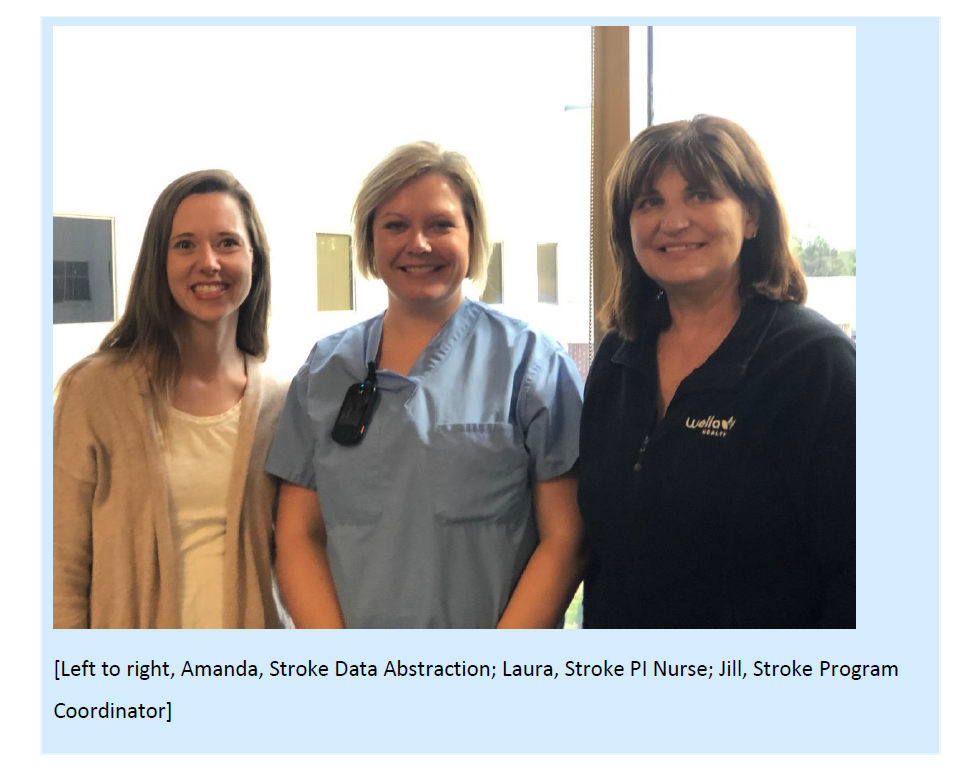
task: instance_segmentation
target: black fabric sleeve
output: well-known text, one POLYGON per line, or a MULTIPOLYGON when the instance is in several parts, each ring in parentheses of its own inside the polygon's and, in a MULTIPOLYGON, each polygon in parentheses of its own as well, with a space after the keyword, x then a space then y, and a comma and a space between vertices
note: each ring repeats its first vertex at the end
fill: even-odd
POLYGON ((856 628, 856 350, 848 341, 834 340, 820 344, 814 368, 822 397, 817 418, 817 429, 810 448, 808 488, 810 503, 806 524, 810 546, 819 563, 823 582, 819 625, 824 628, 856 628))

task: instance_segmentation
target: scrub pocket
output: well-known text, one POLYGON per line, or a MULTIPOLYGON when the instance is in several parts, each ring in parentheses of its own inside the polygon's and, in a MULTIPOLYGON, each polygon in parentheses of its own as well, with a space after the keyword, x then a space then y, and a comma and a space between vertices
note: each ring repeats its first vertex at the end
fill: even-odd
POLYGON ((434 511, 437 517, 447 522, 469 522, 500 521, 522 513, 524 496, 529 496, 528 477, 529 458, 519 430, 511 424, 455 424, 438 426, 430 433, 431 479, 434 486, 434 511))

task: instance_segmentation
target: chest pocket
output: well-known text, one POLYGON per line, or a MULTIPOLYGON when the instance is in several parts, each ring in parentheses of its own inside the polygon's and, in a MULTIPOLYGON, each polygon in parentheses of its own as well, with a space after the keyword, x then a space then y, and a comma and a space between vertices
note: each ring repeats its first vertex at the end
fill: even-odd
POLYGON ((456 522, 499 521, 522 515, 524 498, 529 496, 529 458, 518 429, 509 423, 493 424, 454 424, 437 426, 430 434, 431 481, 434 486, 432 496, 435 516, 445 521, 456 522))

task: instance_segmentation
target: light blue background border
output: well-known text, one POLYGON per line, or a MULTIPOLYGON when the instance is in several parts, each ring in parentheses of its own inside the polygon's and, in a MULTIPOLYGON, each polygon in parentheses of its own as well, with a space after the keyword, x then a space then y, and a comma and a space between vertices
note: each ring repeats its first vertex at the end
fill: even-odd
POLYGON ((52 67, 54 26, 88 25, 529 25, 602 24, 715 25, 852 25, 857 27, 858 334, 861 341, 858 410, 858 630, 746 631, 344 632, 83 632, 51 630, 51 395, 45 391, 42 407, 42 749, 46 752, 545 752, 747 752, 937 752, 939 748, 939 104, 939 21, 935 19, 814 18, 326 19, 204 18, 67 18, 42 20, 42 221, 41 304, 42 384, 52 380, 52 67), (375 662, 381 671, 385 661, 552 663, 562 674, 556 681, 357 678, 147 681, 101 678, 53 682, 55 658, 77 663, 86 658, 126 664, 138 661, 257 662, 265 670, 271 660, 375 662), (744 681, 644 678, 572 680, 563 676, 563 661, 662 660, 712 664, 741 657, 751 676, 744 681), (897 680, 753 679, 752 661, 786 662, 895 663, 900 671, 897 680), (173 700, 173 722, 56 720, 53 704, 154 703, 173 700))

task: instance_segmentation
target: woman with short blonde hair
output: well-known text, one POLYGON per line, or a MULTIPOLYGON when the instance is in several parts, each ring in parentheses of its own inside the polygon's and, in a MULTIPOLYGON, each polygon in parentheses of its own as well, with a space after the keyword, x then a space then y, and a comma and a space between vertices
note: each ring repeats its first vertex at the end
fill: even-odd
POLYGON ((479 180, 465 156, 453 151, 444 151, 434 143, 423 141, 398 147, 370 172, 363 182, 352 209, 355 259, 359 271, 367 278, 378 278, 374 260, 374 242, 372 230, 375 212, 379 206, 398 190, 422 176, 429 174, 438 174, 448 179, 459 196, 465 221, 470 234, 468 278, 474 283, 480 283, 485 279, 488 263, 490 245, 486 215, 479 180))
POLYGON ((278 525, 278 576, 284 601, 298 627, 550 627, 559 623, 576 588, 584 560, 574 470, 582 387, 574 364, 556 342, 522 322, 463 296, 463 281, 484 275, 488 243, 485 214, 475 174, 464 157, 423 142, 396 148, 365 179, 354 206, 356 253, 361 272, 383 280, 389 295, 385 313, 318 342, 293 381, 266 468, 282 480, 278 525))

